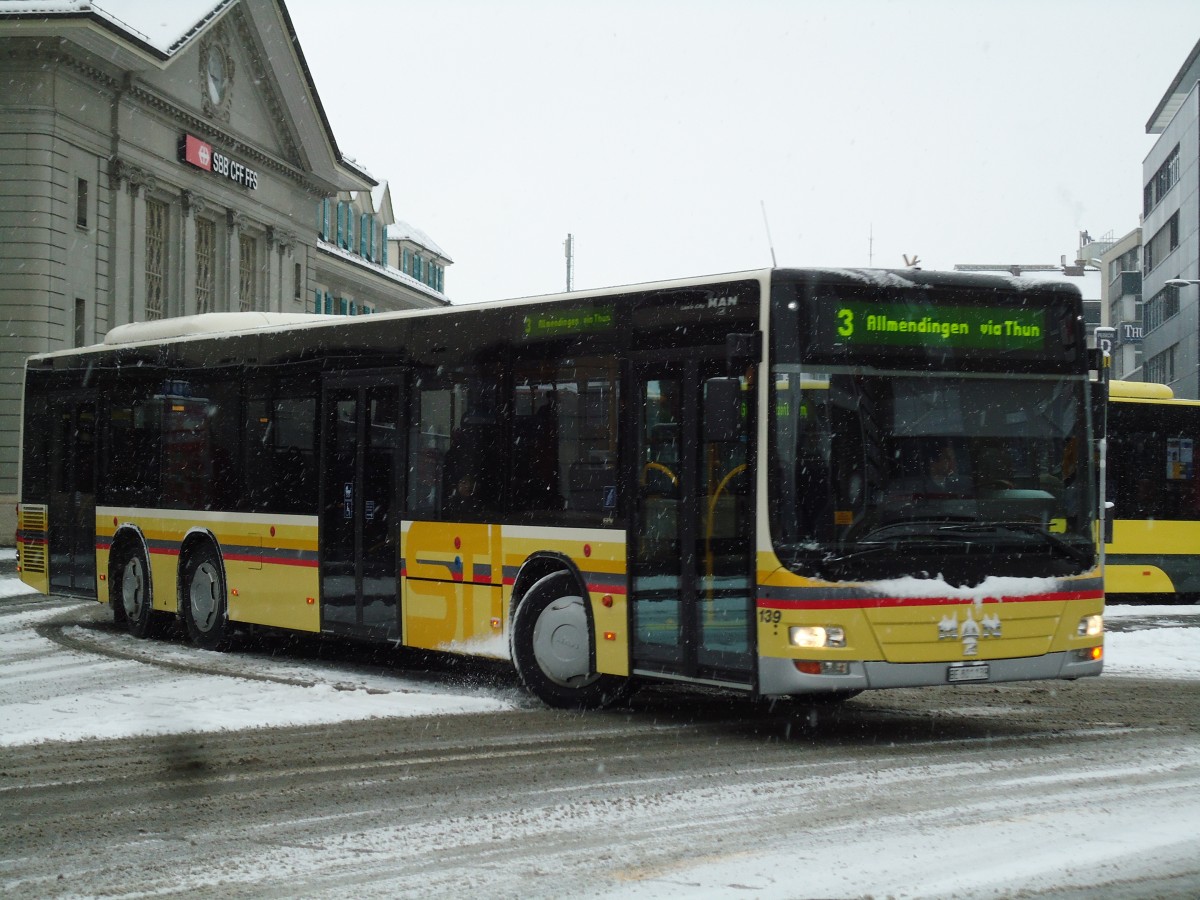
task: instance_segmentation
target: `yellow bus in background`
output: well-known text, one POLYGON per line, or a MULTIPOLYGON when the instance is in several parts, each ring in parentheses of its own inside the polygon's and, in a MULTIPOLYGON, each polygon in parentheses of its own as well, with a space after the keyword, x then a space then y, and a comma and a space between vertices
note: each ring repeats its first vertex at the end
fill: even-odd
POLYGON ((1110 381, 1109 386, 1107 461, 1107 495, 1110 502, 1111 533, 1106 536, 1106 592, 1111 600, 1151 600, 1192 603, 1200 599, 1200 460, 1200 401, 1175 399, 1169 386, 1153 383, 1110 381))

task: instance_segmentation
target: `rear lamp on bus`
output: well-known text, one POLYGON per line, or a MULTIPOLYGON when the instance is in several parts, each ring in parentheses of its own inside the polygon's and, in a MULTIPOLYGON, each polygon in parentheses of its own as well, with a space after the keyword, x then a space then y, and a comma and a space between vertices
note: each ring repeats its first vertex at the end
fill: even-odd
POLYGON ((844 628, 837 626, 790 626, 789 631, 789 643, 794 647, 808 649, 832 647, 837 649, 846 647, 844 628))
POLYGON ((1103 624, 1103 615, 1097 614, 1083 617, 1079 623, 1077 631, 1078 636, 1094 637, 1103 634, 1104 629, 1103 624))

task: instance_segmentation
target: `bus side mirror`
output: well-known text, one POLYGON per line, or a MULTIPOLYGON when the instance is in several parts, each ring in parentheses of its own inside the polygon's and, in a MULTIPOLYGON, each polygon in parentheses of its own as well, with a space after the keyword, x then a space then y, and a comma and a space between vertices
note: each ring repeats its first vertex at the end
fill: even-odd
POLYGON ((741 374, 748 366, 760 364, 762 357, 762 331, 757 331, 750 333, 731 333, 726 335, 726 361, 729 374, 741 374))
POLYGON ((744 432, 743 421, 743 399, 740 379, 735 377, 720 377, 708 379, 705 383, 704 410, 704 440, 708 443, 718 443, 738 440, 744 432))

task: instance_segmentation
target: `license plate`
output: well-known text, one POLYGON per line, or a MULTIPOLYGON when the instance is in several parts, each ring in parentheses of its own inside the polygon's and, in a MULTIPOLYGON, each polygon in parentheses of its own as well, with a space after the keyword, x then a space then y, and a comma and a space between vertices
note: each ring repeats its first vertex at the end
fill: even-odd
POLYGON ((948 683, 987 681, 989 677, 989 666, 986 662, 973 664, 952 666, 948 669, 948 683))

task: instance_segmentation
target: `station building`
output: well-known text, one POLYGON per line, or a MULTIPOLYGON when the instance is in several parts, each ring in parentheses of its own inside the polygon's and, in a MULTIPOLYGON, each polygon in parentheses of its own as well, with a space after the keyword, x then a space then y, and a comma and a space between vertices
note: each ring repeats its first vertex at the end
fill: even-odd
POLYGON ((6 0, 0 8, 0 211, 0 452, 0 543, 11 544, 15 522, 21 383, 27 355, 94 343, 120 324, 198 313, 233 311, 356 314, 444 305, 447 255, 418 229, 394 219, 390 191, 342 152, 336 143, 283 0, 173 0, 153 8, 123 0, 6 0))

